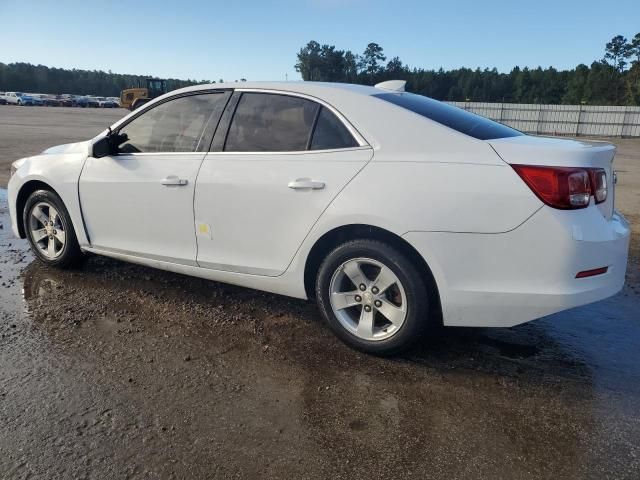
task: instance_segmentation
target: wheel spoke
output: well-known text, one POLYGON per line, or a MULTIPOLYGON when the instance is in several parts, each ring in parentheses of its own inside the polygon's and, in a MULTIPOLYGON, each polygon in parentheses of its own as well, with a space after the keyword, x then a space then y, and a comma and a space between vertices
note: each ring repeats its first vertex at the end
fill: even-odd
POLYGON ((387 267, 382 267, 372 285, 378 288, 380 293, 384 292, 388 288, 392 285, 397 282, 397 278, 393 272, 387 267))
POLYGON ((372 309, 368 312, 363 308, 361 312, 360 318, 357 327, 357 335, 362 338, 369 339, 373 339, 374 315, 374 310, 372 309))
POLYGON ((56 209, 52 206, 49 206, 49 221, 53 223, 55 226, 56 221, 58 217, 58 213, 56 209))
POLYGON ((64 245, 66 240, 66 235, 64 231, 59 229, 58 229, 54 235, 61 245, 64 245))
POLYGON ((37 243, 41 241, 47 237, 47 234, 46 229, 42 228, 44 229, 33 230, 32 233, 33 241, 37 243))
POLYGON ((357 287, 362 284, 367 285, 370 283, 363 273, 358 262, 354 261, 350 261, 345 264, 343 268, 344 272, 355 286, 357 287))
POLYGON ((42 225, 46 225, 49 220, 47 215, 45 214, 40 206, 36 206, 32 211, 32 214, 42 225))
POLYGON ((382 300, 382 305, 376 309, 382 314, 382 315, 394 325, 399 326, 403 323, 406 312, 401 308, 394 305, 386 301, 382 300))
POLYGON ((49 238, 48 242, 47 255, 52 258, 55 257, 55 240, 51 238, 49 238))
POLYGON ((336 310, 340 310, 357 305, 359 304, 355 299, 355 297, 358 293, 358 291, 354 291, 352 292, 348 292, 332 293, 331 300, 333 305, 336 310))

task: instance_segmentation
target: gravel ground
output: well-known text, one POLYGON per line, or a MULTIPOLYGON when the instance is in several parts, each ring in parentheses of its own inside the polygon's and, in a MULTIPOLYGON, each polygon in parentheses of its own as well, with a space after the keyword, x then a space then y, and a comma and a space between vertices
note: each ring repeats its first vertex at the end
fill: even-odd
MULTIPOLYGON (((625 289, 614 298, 509 329, 442 329, 409 354, 391 360, 356 353, 338 342, 323 325, 313 304, 92 256, 74 272, 48 269, 32 259, 25 242, 11 237, 4 190, 0 194, 0 479, 52 478, 346 478, 494 478, 637 479, 640 468, 640 270, 638 263, 638 229, 634 230, 634 253, 625 289)), ((55 144, 92 137, 123 112, 0 107, 0 165, 55 144), (53 125, 77 118, 79 135, 53 125), (9 123, 13 144, 4 143, 9 123), (5 114, 12 110, 23 119, 5 114)), ((637 225, 640 221, 640 140, 612 141, 619 143, 617 204, 637 225)))

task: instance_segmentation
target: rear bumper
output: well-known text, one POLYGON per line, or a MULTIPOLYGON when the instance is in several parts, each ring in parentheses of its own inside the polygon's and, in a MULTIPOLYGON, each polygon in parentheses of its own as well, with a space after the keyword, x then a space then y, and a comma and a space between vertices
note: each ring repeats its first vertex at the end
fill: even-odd
POLYGON ((459 326, 509 327, 563 310, 601 300, 617 293, 624 285, 630 237, 629 223, 617 211, 610 220, 605 219, 597 207, 593 205, 583 210, 563 211, 543 207, 527 221, 513 231, 501 234, 450 233, 442 232, 409 232, 404 236, 423 256, 433 271, 439 289, 444 325, 459 326), (607 273, 591 277, 575 279, 577 272, 608 266, 607 273))

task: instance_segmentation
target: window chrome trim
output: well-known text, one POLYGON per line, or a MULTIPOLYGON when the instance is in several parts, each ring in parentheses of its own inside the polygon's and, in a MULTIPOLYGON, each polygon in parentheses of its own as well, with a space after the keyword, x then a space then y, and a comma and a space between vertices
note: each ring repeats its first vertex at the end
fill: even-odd
POLYGON ((116 158, 121 158, 131 156, 182 156, 191 155, 204 156, 210 152, 205 151, 181 152, 170 152, 165 151, 161 152, 127 152, 119 153, 109 156, 116 158))
POLYGON ((234 91, 230 88, 221 88, 217 89, 213 88, 207 88, 207 89, 171 94, 173 92, 167 92, 168 97, 162 98, 163 96, 152 99, 140 107, 116 122, 110 126, 111 130, 116 133, 137 118, 156 107, 173 100, 180 98, 198 95, 209 94, 224 94, 225 92, 234 91))
MULTIPOLYGON (((372 148, 366 140, 360 133, 346 118, 342 113, 330 104, 320 98, 307 94, 285 90, 270 89, 250 88, 237 88, 233 91, 240 92, 273 94, 298 97, 317 103, 326 108, 334 114, 354 138, 360 147, 367 147, 372 148)), ((270 152, 224 152, 227 153, 272 153, 270 152)), ((335 150, 342 150, 351 149, 355 147, 351 147, 344 149, 332 149, 335 150)), ((308 150, 293 152, 291 153, 300 153, 308 150)), ((317 150, 320 151, 328 151, 326 150, 317 150)))
POLYGON ((366 150, 372 150, 372 147, 368 145, 333 149, 311 150, 281 151, 232 151, 234 152, 226 151, 212 151, 206 152, 207 156, 212 155, 235 155, 233 156, 243 155, 294 155, 339 153, 340 152, 366 150))

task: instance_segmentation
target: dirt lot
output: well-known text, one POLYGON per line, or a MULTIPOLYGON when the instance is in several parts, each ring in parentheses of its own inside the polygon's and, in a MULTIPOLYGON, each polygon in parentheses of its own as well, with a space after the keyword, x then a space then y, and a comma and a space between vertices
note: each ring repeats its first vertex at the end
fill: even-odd
MULTIPOLYGON (((504 478, 637 479, 640 466, 640 277, 637 263, 639 230, 634 230, 634 259, 625 289, 614 298, 510 329, 445 329, 410 353, 397 359, 370 358, 341 345, 324 327, 313 305, 300 301, 92 257, 78 271, 52 271, 33 261, 24 242, 11 237, 4 190, 0 192, 0 479, 51 478, 348 478, 504 478)), ((117 118, 123 111, 0 108, 0 169, 14 159, 41 151, 46 146, 91 137, 117 118)), ((617 205, 638 226, 640 219, 640 140, 612 140, 619 145, 617 205)))

